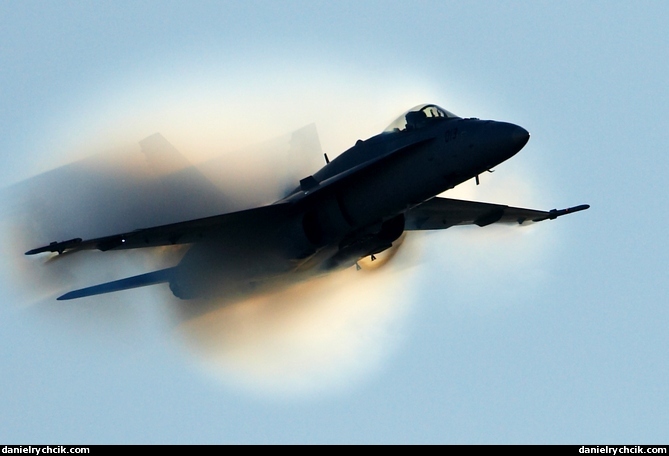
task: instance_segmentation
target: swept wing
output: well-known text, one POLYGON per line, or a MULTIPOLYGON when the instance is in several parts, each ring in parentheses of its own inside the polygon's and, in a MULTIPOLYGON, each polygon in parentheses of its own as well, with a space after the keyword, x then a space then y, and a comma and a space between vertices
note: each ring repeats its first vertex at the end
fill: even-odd
POLYGON ((128 232, 86 240, 76 238, 65 241, 53 242, 45 246, 30 250, 25 255, 32 255, 47 252, 56 252, 60 253, 83 250, 96 249, 101 251, 130 249, 192 243, 201 240, 212 233, 224 228, 234 226, 251 226, 270 223, 285 215, 288 204, 276 204, 236 212, 155 227, 140 229, 128 232))
POLYGON ((474 224, 482 227, 494 223, 502 223, 524 225, 549 219, 554 219, 561 216, 588 209, 590 205, 581 205, 560 210, 554 209, 549 211, 521 208, 497 204, 435 197, 407 211, 405 215, 405 230, 431 230, 444 229, 457 225, 467 225, 474 224))

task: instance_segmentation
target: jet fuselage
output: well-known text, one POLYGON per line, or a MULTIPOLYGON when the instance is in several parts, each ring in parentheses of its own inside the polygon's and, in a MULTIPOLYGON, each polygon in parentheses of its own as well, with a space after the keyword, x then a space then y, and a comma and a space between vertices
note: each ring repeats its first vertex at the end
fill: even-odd
POLYGON ((317 274, 352 265, 362 258, 388 249, 404 230, 404 213, 413 207, 495 166, 516 154, 528 141, 529 133, 521 127, 510 123, 451 117, 430 119, 417 127, 385 132, 357 143, 311 176, 302 180, 301 186, 276 204, 292 203, 288 217, 257 227, 227 228, 221 235, 193 245, 176 269, 169 285, 176 296, 186 298, 252 288, 293 271, 293 278, 308 274, 317 274))

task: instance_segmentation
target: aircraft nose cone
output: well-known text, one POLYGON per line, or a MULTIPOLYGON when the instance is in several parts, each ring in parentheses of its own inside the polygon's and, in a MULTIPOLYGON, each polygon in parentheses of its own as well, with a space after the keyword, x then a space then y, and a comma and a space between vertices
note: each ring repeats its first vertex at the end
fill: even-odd
POLYGON ((530 135, 528 131, 521 127, 516 125, 512 125, 511 140, 514 145, 517 151, 521 150, 526 144, 529 141, 530 135))
POLYGON ((519 152, 525 145, 528 141, 530 136, 529 132, 523 128, 517 125, 511 123, 490 121, 487 125, 487 130, 489 141, 489 147, 491 159, 494 159, 495 163, 498 164, 510 158, 519 152))

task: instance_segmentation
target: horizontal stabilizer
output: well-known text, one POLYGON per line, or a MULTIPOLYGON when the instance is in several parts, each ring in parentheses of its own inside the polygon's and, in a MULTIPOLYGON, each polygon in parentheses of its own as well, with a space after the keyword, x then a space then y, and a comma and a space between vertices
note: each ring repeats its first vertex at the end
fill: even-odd
POLYGON ((70 300, 90 296, 141 287, 162 283, 169 282, 174 267, 161 270, 105 283, 73 291, 67 293, 57 298, 57 300, 70 300))

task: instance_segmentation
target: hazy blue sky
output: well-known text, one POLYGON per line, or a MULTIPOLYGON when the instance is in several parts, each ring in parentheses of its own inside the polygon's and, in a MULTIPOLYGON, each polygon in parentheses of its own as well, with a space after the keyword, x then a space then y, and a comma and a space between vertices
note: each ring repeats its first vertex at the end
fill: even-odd
MULTIPOLYGON (((526 229, 452 229, 407 240, 408 267, 394 267, 343 293, 333 284, 327 305, 311 294, 307 305, 281 315, 281 322, 254 322, 256 332, 214 361, 209 355, 195 361, 170 309, 155 290, 136 290, 114 300, 45 305, 28 302, 30 279, 40 280, 42 269, 59 266, 22 258, 23 246, 5 242, 0 315, 0 442, 18 443, 666 443, 669 432, 669 327, 667 260, 669 113, 669 3, 660 1, 466 2, 445 1, 379 2, 151 2, 4 1, 0 3, 0 177, 7 186, 90 154, 131 144, 159 131, 194 161, 249 147, 315 122, 323 151, 334 157, 359 139, 379 132, 401 112, 419 103, 434 102, 461 116, 510 121, 528 129, 533 137, 522 152, 483 178, 480 188, 465 182, 458 196, 544 209, 589 203, 591 210, 526 229)), ((119 267, 118 256, 110 274, 120 277, 144 270, 144 263, 119 267)), ((62 280, 63 293, 79 283, 74 276, 62 280)), ((266 164, 249 153, 246 167, 266 164)), ((12 230, 12 217, 5 217, 3 229, 12 230)), ((228 319, 227 334, 237 334, 228 319)))

